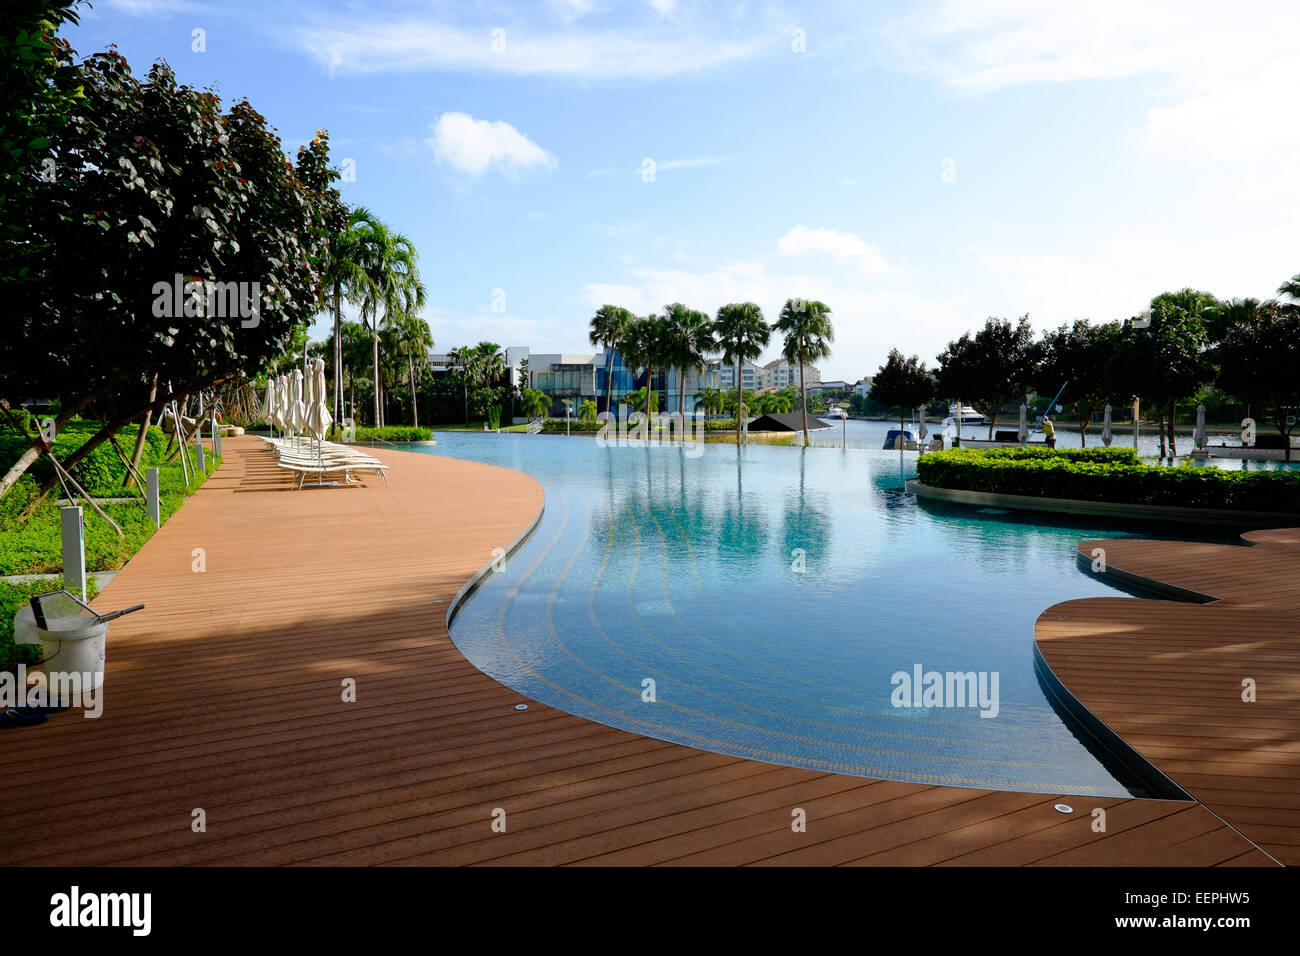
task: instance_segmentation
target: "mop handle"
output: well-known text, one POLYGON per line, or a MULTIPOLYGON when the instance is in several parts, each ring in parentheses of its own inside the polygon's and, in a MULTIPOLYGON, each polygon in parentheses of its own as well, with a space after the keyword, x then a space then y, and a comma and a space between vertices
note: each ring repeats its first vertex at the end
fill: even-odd
POLYGON ((116 619, 122 616, 139 610, 144 609, 145 605, 141 604, 106 614, 98 616, 98 623, 104 623, 116 619))

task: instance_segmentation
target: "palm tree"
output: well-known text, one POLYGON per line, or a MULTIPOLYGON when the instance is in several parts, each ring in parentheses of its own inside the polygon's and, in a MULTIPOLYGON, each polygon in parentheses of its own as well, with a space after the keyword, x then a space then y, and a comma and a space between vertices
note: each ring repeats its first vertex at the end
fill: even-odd
POLYGON ((477 382, 481 387, 497 382, 505 372, 505 358, 501 348, 498 344, 489 342, 480 342, 474 349, 476 360, 474 364, 477 382))
POLYGON ((685 307, 680 302, 665 306, 666 354, 679 369, 679 415, 685 419, 685 382, 688 371, 699 371, 707 368, 707 357, 716 347, 711 321, 705 313, 685 307))
POLYGON ((537 389, 525 388, 522 394, 522 412, 530 419, 546 418, 550 409, 550 400, 543 391, 537 389))
POLYGON ((413 314, 423 307, 426 293, 419 276, 418 257, 413 243, 408 237, 392 231, 380 220, 373 220, 358 229, 360 247, 358 261, 366 280, 360 292, 363 320, 368 313, 373 341, 373 365, 375 381, 375 426, 383 426, 379 353, 380 311, 382 307, 385 325, 393 316, 413 314))
POLYGON ((1295 301, 1300 301, 1300 274, 1297 274, 1287 281, 1280 285, 1277 291, 1279 295, 1285 296, 1295 301))
POLYGON ((643 318, 635 317, 624 326, 617 348, 620 354, 635 374, 637 368, 647 368, 646 386, 651 385, 653 370, 653 357, 657 346, 655 324, 658 318, 652 315, 643 318))
POLYGON ((784 333, 783 355, 788 362, 798 362, 800 370, 800 387, 803 421, 803 435, 804 447, 808 447, 808 420, 805 375, 805 365, 824 359, 831 354, 830 344, 835 339, 830 318, 831 310, 823 302, 789 299, 782 308, 779 319, 772 329, 784 333))
POLYGON ((593 425, 596 421, 598 412, 596 402, 589 400, 584 400, 580 406, 578 413, 579 421, 586 425, 593 425))
POLYGON ((359 304, 369 281, 362 264, 363 238, 379 220, 367 208, 359 205, 350 212, 346 227, 330 239, 329 259, 323 275, 324 282, 332 291, 334 396, 334 421, 342 422, 342 386, 343 348, 341 303, 345 300, 355 305, 359 304))
POLYGON ((721 349, 724 363, 734 362, 736 367, 737 409, 736 422, 737 444, 741 442, 743 399, 743 362, 756 360, 769 342, 771 331, 764 318, 761 308, 752 302, 726 304, 719 309, 712 328, 717 347, 721 349))
POLYGON ((607 352, 607 387, 606 392, 608 412, 614 409, 612 385, 613 367, 613 353, 627 325, 636 318, 627 308, 607 304, 600 307, 590 321, 589 341, 591 345, 604 348, 607 352))
POLYGON ((473 347, 464 346, 451 349, 448 353, 448 358, 452 365, 460 367, 460 377, 462 382, 465 418, 465 424, 469 425, 468 402, 468 384, 472 373, 471 368, 475 357, 473 347))
POLYGON ((434 339, 425 319, 412 316, 403 316, 397 321, 398 345, 399 354, 406 358, 413 413, 413 425, 418 428, 418 404, 416 390, 415 360, 419 357, 421 370, 428 365, 428 352, 434 345, 434 339))
POLYGON ((724 406, 724 397, 722 392, 714 387, 706 387, 700 392, 696 393, 694 397, 698 407, 702 407, 707 415, 715 415, 721 412, 724 406))
POLYGON ((659 409, 658 392, 644 385, 642 388, 632 391, 625 396, 633 409, 637 411, 643 411, 648 416, 653 415, 659 409))

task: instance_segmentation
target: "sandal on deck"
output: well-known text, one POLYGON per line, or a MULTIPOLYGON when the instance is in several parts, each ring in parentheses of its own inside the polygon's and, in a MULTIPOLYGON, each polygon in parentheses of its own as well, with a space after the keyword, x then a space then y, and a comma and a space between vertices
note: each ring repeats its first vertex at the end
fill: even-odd
POLYGON ((37 725, 47 721, 51 713, 47 708, 24 706, 9 708, 0 715, 0 729, 37 725))

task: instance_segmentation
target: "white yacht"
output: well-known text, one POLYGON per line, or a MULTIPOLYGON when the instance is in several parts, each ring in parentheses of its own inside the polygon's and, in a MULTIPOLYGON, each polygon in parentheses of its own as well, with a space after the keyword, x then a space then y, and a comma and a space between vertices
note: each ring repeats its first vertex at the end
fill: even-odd
MULTIPOLYGON (((980 425, 987 424, 986 418, 971 407, 963 405, 961 409, 961 425, 980 425)), ((958 407, 955 403, 950 405, 948 412, 948 417, 944 419, 943 426, 949 426, 956 425, 958 407)))

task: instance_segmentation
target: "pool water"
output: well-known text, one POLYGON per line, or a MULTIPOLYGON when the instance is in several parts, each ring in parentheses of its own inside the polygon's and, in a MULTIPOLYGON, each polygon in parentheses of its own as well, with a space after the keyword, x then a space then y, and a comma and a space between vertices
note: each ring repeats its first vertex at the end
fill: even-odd
POLYGON ((1137 779, 1101 759, 1049 703, 1033 667, 1033 621, 1051 604, 1074 598, 1122 593, 1080 569, 1073 549, 1081 538, 1154 533, 1117 519, 1054 524, 1043 518, 920 503, 903 489, 917 456, 887 452, 709 444, 695 459, 669 447, 601 447, 591 438, 438 432, 438 445, 420 451, 502 465, 536 477, 547 495, 542 519, 526 542, 466 600, 450 630, 457 647, 482 671, 528 697, 601 723, 681 744, 775 763, 919 783, 1112 796, 1134 792, 1137 779), (914 674, 975 671, 997 690, 996 715, 971 706, 900 706, 894 674, 914 674))

